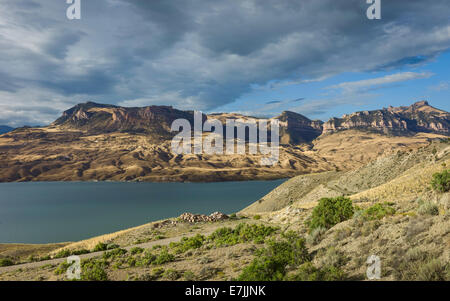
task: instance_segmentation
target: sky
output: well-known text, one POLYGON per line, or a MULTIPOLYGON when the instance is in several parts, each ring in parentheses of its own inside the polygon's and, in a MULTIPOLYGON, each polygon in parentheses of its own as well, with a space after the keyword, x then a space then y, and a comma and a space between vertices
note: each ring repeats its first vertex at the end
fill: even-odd
POLYGON ((0 124, 13 126, 50 124, 63 112, 78 103, 90 101, 127 106, 171 105, 179 109, 209 112, 234 112, 256 116, 272 117, 286 110, 295 111, 310 118, 323 120, 355 111, 378 109, 384 107, 406 105, 425 99, 433 106, 450 111, 450 0, 381 0, 381 20, 368 20, 366 0, 177 0, 81 0, 81 20, 68 20, 66 0, 0 0, 0 124))

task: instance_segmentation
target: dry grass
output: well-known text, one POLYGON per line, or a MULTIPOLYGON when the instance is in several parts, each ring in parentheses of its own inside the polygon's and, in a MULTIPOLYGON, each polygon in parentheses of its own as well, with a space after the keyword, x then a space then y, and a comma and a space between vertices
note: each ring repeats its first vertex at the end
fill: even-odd
POLYGON ((389 182, 376 187, 351 196, 351 198, 355 200, 362 199, 369 199, 373 201, 385 200, 390 201, 399 201, 413 199, 429 191, 430 191, 430 181, 434 173, 443 171, 442 163, 449 165, 450 163, 450 159, 446 159, 438 162, 429 162, 421 163, 407 171, 402 175, 389 182))

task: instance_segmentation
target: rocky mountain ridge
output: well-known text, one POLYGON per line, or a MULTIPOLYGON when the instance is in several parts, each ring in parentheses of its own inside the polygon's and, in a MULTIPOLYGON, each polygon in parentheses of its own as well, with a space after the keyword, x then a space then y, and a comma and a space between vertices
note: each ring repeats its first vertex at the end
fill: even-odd
MULTIPOLYGON (((434 133, 446 135, 450 135, 450 113, 437 109, 429 105, 427 101, 421 101, 407 107, 392 107, 371 111, 362 111, 342 116, 341 118, 332 118, 325 123, 319 120, 312 120, 298 113, 285 111, 273 119, 280 120, 280 143, 296 145, 310 142, 322 135, 344 130, 353 129, 373 131, 385 134, 402 135, 409 135, 421 132, 434 133)), ((88 103, 79 104, 64 112, 51 126, 66 129, 86 131, 90 134, 98 134, 116 132, 139 133, 153 134, 160 139, 170 139, 174 134, 169 130, 173 121, 180 118, 187 119, 193 128, 194 118, 194 112, 178 110, 170 106, 161 106, 135 107, 131 108, 87 102, 88 103)), ((203 116, 202 122, 208 119, 218 119, 225 125, 226 118, 250 120, 257 120, 261 118, 227 113, 217 113, 203 116)))
POLYGON ((410 106, 394 107, 384 108, 380 110, 370 111, 361 111, 346 115, 341 118, 333 118, 323 124, 323 133, 330 133, 342 130, 353 129, 362 129, 371 130, 387 134, 404 135, 421 132, 437 133, 446 135, 450 135, 450 113, 437 109, 429 105, 428 101, 419 101, 410 106))

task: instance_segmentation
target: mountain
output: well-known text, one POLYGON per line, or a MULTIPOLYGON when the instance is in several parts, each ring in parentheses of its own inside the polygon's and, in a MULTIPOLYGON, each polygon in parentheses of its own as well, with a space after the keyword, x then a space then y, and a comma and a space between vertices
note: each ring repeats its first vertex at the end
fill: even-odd
POLYGON ((85 103, 79 104, 64 112, 51 126, 63 129, 80 130, 92 134, 101 134, 115 132, 142 133, 153 135, 160 139, 163 138, 169 139, 174 135, 169 131, 173 121, 180 118, 187 119, 193 125, 194 112, 177 110, 170 106, 154 106, 126 108, 118 106, 101 104, 90 102, 85 103))
MULTIPOLYGON (((323 122, 319 120, 311 120, 300 114, 289 111, 284 111, 279 116, 272 118, 279 120, 280 132, 279 131, 280 139, 280 144, 286 144, 297 145, 303 143, 308 143, 312 141, 316 138, 321 135, 323 122)), ((233 113, 215 113, 207 116, 208 119, 218 119, 225 126, 227 119, 242 120, 246 121, 250 120, 254 121, 258 121, 263 118, 260 118, 233 113)), ((267 135, 270 142, 270 130, 267 135)))
POLYGON ((356 112, 349 115, 345 115, 341 118, 333 118, 323 124, 323 133, 331 133, 342 130, 353 129, 359 129, 375 131, 387 134, 403 135, 423 132, 436 133, 446 135, 450 134, 450 113, 435 108, 429 105, 427 101, 421 101, 407 107, 394 107, 384 108, 381 110, 356 112))
MULTIPOLYGON (((367 112, 359 112, 340 118, 335 118, 325 123, 310 119, 300 114, 287 111, 276 117, 280 122, 280 137, 279 160, 274 166, 260 165, 261 159, 268 156, 260 153, 224 155, 218 154, 176 154, 171 151, 171 139, 176 133, 169 130, 174 119, 185 118, 193 125, 194 112, 178 110, 168 106, 151 106, 139 108, 131 108, 88 102, 77 105, 66 111, 52 125, 41 127, 24 127, 0 136, 0 182, 25 181, 85 181, 92 180, 107 181, 196 181, 261 180, 291 177, 302 174, 355 169, 382 156, 402 151, 410 151, 427 146, 435 139, 447 140, 449 130, 449 116, 447 112, 436 109, 423 102, 407 107, 390 108, 367 112)), ((226 119, 258 120, 258 118, 231 113, 219 113, 202 116, 202 120, 217 119, 224 123, 226 119)), ((204 138, 211 133, 203 133, 204 138)))
POLYGON ((2 125, 0 125, 0 135, 3 134, 7 133, 15 129, 13 128, 8 126, 2 125))
POLYGON ((300 114, 288 111, 284 111, 280 116, 276 117, 280 122, 280 144, 291 144, 295 145, 298 144, 312 141, 316 138, 321 135, 323 122, 319 120, 313 121, 304 116, 300 114))
MULTIPOLYGON (((295 112, 285 111, 273 118, 280 120, 280 143, 295 145, 311 142, 322 134, 327 134, 350 129, 364 130, 396 135, 409 135, 422 132, 450 135, 450 114, 429 105, 427 101, 421 101, 406 107, 394 107, 384 108, 380 110, 356 112, 339 118, 332 118, 325 123, 319 120, 311 120, 304 116, 295 112)), ((79 104, 64 112, 51 126, 62 129, 83 131, 90 134, 99 134, 116 132, 145 133, 160 139, 171 139, 173 135, 170 130, 171 125, 174 120, 181 118, 186 119, 193 125, 193 111, 181 111, 169 106, 154 106, 129 108, 125 107, 88 102, 79 104)), ((225 126, 225 119, 257 120, 259 118, 229 113, 218 113, 220 114, 203 115, 203 122, 209 118, 219 119, 225 126)))

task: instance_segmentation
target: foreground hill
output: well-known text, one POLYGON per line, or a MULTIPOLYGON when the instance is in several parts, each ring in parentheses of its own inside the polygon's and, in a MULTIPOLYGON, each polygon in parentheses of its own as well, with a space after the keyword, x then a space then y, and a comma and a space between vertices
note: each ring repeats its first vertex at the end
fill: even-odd
MULTIPOLYGON (((408 107, 392 108, 368 112, 355 113, 340 119, 333 119, 326 123, 311 120, 299 113, 285 112, 275 118, 280 121, 280 154, 278 163, 274 166, 260 165, 261 154, 229 155, 213 155, 197 154, 177 155, 171 152, 171 138, 176 134, 169 130, 174 119, 183 118, 193 123, 194 112, 177 110, 166 106, 153 106, 141 108, 128 108, 87 102, 65 111, 61 117, 47 127, 35 128, 21 128, 0 136, 0 182, 25 181, 86 181, 90 180, 135 181, 212 181, 274 179, 325 171, 348 170, 359 167, 382 155, 415 149, 429 145, 433 139, 447 137, 449 132, 449 114, 430 106, 424 101, 408 107)), ((259 120, 255 117, 224 113, 203 116, 203 122, 207 119, 217 119, 223 122, 228 118, 259 120)))

